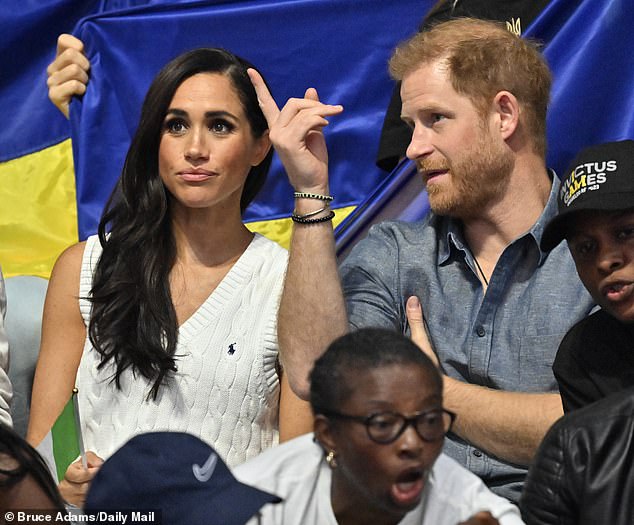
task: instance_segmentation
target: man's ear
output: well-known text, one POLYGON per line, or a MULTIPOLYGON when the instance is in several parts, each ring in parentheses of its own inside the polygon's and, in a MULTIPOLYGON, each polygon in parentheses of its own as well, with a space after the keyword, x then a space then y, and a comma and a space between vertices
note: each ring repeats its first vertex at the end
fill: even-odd
POLYGON ((504 140, 510 138, 517 128, 519 123, 521 109, 517 98, 511 93, 507 91, 499 91, 493 99, 493 110, 495 114, 496 121, 495 125, 498 127, 500 135, 504 140))
POLYGON ((317 414, 314 419, 314 434, 316 439, 326 451, 332 450, 336 452, 337 447, 332 423, 325 415, 317 414))

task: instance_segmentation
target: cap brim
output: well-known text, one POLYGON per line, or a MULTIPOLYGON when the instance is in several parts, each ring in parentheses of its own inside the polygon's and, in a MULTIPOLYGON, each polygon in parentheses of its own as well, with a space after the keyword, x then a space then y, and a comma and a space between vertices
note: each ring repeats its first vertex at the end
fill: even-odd
POLYGON ((607 198, 605 194, 602 195, 602 201, 600 204, 590 201, 581 206, 577 206, 560 213, 551 220, 544 229, 540 245, 542 251, 549 251, 556 247, 566 236, 571 222, 578 213, 585 211, 611 211, 626 210, 634 207, 634 193, 626 192, 620 193, 611 193, 607 198))
MULTIPOLYGON (((189 509, 187 516, 183 523, 190 525, 243 525, 251 518, 265 505, 270 503, 274 504, 282 501, 281 497, 242 483, 236 480, 230 486, 204 501, 194 509, 189 509)), ((171 525, 164 520, 164 525, 171 525)))
POLYGON ((121 500, 117 503, 110 486, 105 493, 105 500, 100 493, 104 490, 91 490, 84 508, 85 514, 93 514, 103 510, 140 511, 155 511, 159 514, 154 518, 163 525, 243 525, 259 511, 265 504, 282 502, 280 497, 253 487, 241 483, 236 480, 229 486, 218 492, 210 494, 206 491, 187 494, 182 496, 182 502, 176 506, 169 506, 157 505, 154 497, 160 494, 153 494, 152 503, 142 497, 132 504, 127 500, 121 500))
POLYGON ((547 252, 556 247, 565 237, 568 225, 570 221, 570 220, 577 210, 564 214, 559 214, 549 222, 543 232, 540 244, 541 251, 547 252))

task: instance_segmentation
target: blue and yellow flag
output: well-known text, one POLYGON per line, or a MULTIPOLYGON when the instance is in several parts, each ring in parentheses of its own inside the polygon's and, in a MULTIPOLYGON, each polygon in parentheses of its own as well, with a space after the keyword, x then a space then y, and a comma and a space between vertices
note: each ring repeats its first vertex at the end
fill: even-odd
MULTIPOLYGON (((383 175, 372 163, 391 86, 385 62, 397 42, 413 33, 432 0, 404 0, 396 3, 379 0, 239 0, 231 1, 89 0, 77 3, 71 0, 8 0, 0 5, 1 43, 0 107, 9 118, 0 129, 0 257, 5 275, 32 274, 48 277, 55 259, 66 246, 93 233, 104 204, 121 169, 124 155, 137 121, 140 103, 152 77, 167 61, 184 50, 199 46, 223 46, 252 61, 265 75, 279 104, 291 96, 302 96, 307 86, 315 86, 324 100, 345 105, 345 114, 333 120, 328 133, 338 220, 369 195, 383 175), (71 144, 69 124, 47 99, 46 67, 54 58, 57 35, 71 31, 84 40, 93 66, 88 93, 81 102, 70 104, 74 138, 71 144)), ((275 160, 268 184, 244 217, 253 228, 286 245, 290 229, 287 218, 292 208, 292 193, 279 162, 275 160)))
POLYGON ((47 100, 46 67, 54 58, 58 33, 71 31, 78 20, 96 10, 98 1, 76 2, 67 1, 4 0, 0 5, 0 111, 7 117, 0 129, 0 260, 5 276, 28 274, 48 277, 53 263, 60 251, 77 239, 77 218, 75 200, 75 187, 69 136, 70 129, 65 117, 47 100))

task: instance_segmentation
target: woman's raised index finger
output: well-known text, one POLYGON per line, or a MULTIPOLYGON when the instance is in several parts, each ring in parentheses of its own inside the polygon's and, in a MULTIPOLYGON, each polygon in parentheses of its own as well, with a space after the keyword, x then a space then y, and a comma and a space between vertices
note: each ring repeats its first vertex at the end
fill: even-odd
POLYGON ((275 121, 280 112, 280 111, 275 101, 271 95, 262 77, 259 72, 252 68, 248 68, 247 72, 256 92, 260 107, 267 121, 270 125, 275 121))

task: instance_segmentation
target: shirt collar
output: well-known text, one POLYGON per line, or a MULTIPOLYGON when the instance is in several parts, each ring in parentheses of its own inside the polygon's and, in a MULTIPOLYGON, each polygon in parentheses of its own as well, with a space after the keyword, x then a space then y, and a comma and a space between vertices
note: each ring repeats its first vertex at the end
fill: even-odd
POLYGON ((558 209, 557 201, 560 185, 560 181, 559 179, 553 170, 548 170, 552 180, 552 184, 549 197, 545 207, 540 216, 528 233, 534 240, 539 251, 540 255, 539 265, 541 265, 549 253, 541 250, 540 245, 544 229, 553 217, 557 215, 558 209))
MULTIPOLYGON (((450 256, 452 247, 463 252, 471 252, 464 239, 462 229, 461 221, 451 217, 434 216, 435 226, 440 230, 439 241, 438 263, 442 264, 447 261, 450 256)), ((544 228, 548 223, 557 213, 557 197, 560 185, 560 181, 553 170, 549 170, 549 174, 552 180, 551 190, 546 204, 541 214, 538 219, 527 233, 521 237, 530 237, 540 255, 538 264, 541 265, 547 257, 548 252, 543 252, 540 247, 540 243, 544 228)))
POLYGON ((462 228, 462 223, 458 220, 454 218, 446 216, 434 216, 434 220, 440 233, 439 240, 438 263, 443 264, 448 260, 451 254, 452 248, 465 252, 469 251, 463 237, 462 228))

